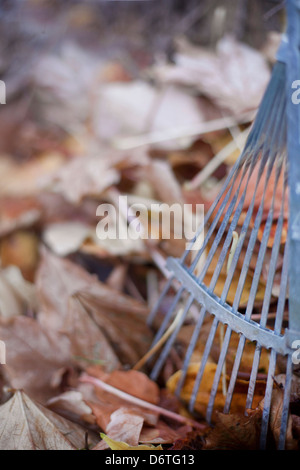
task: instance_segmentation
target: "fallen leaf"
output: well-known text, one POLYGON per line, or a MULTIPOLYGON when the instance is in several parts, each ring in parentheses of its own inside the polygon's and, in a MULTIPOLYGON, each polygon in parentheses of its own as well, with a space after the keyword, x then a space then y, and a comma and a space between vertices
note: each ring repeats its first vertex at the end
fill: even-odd
MULTIPOLYGON (((89 288, 85 289, 74 296, 80 304, 80 308, 83 308, 101 332, 103 336, 109 343, 111 349, 117 357, 120 362, 125 365, 134 365, 149 349, 154 335, 146 324, 148 309, 140 302, 108 287, 108 286, 99 282, 95 285, 90 284, 89 288)), ((100 357, 98 353, 97 359, 103 360, 108 370, 112 370, 112 364, 107 363, 107 357, 100 357)), ((95 347, 94 351, 97 355, 97 349, 101 348, 101 338, 99 344, 95 343, 95 347)), ((72 310, 69 319, 72 320, 72 310)))
POLYGON ((38 194, 49 177, 55 173, 64 163, 64 157, 59 153, 47 152, 38 157, 34 158, 23 164, 19 165, 11 160, 7 160, 1 164, 1 179, 0 196, 11 197, 27 197, 34 196, 38 194))
POLYGON ((72 365, 69 349, 70 347, 67 338, 52 331, 43 329, 35 320, 27 317, 19 316, 7 321, 0 321, 0 339, 6 343, 6 365, 3 365, 3 371, 7 377, 12 387, 16 389, 23 389, 32 398, 44 403, 55 394, 59 393, 59 387, 52 385, 52 381, 55 374, 58 370, 65 370, 72 365))
POLYGON ((201 92, 208 97, 219 107, 229 110, 235 114, 257 108, 259 104, 270 77, 270 71, 266 61, 261 53, 245 44, 238 41, 231 36, 226 35, 218 43, 215 51, 209 51, 205 48, 193 45, 184 38, 176 39, 175 46, 174 65, 165 64, 154 67, 152 73, 158 80, 164 83, 179 83, 201 92), (261 71, 257 78, 257 70, 261 71))
POLYGON ((98 378, 112 386, 129 394, 150 403, 157 404, 159 403, 159 398, 160 394, 158 385, 145 374, 135 370, 127 370, 129 371, 116 370, 108 374, 103 371, 99 366, 89 367, 86 372, 98 378))
POLYGON ((90 362, 97 360, 106 365, 108 371, 116 368, 120 363, 133 365, 145 354, 151 343, 153 334, 146 324, 148 309, 145 304, 111 288, 97 279, 82 268, 68 260, 59 258, 43 250, 41 263, 37 275, 36 284, 41 307, 38 317, 39 323, 45 328, 64 333, 69 338, 72 350, 77 360, 85 360, 85 366, 90 362), (136 332, 133 336, 132 331, 136 332))
MULTIPOLYGON (((86 430, 78 425, 67 420, 31 400, 23 391, 16 391, 10 400, 0 407, 0 425, 1 429, 0 440, 0 448, 3 450, 77 450, 85 447, 85 438, 86 430)), ((91 445, 95 444, 95 439, 89 435, 89 440, 91 445)))
MULTIPOLYGON (((101 437, 107 444, 110 448, 112 450, 163 450, 162 446, 160 445, 155 447, 155 446, 140 445, 136 446, 131 446, 124 442, 119 442, 112 439, 105 435, 105 434, 101 433, 101 437)), ((96 448, 95 448, 92 450, 100 450, 96 448)))
POLYGON ((39 322, 48 328, 59 330, 63 328, 66 317, 69 311, 69 301, 72 296, 81 294, 80 299, 88 304, 89 298, 96 304, 96 316, 100 308, 120 314, 119 320, 125 315, 132 315, 136 322, 140 316, 140 323, 144 322, 148 312, 146 305, 109 287, 105 284, 97 280, 96 276, 90 274, 82 267, 66 259, 59 258, 48 251, 44 249, 41 254, 41 261, 37 272, 36 283, 38 294, 41 304, 41 311, 39 315, 39 322))
MULTIPOLYGON (((204 122, 204 112, 200 107, 197 99, 177 86, 172 84, 161 90, 142 80, 137 80, 127 83, 110 83, 99 89, 97 105, 94 120, 95 131, 102 140, 113 140, 118 145, 131 147, 128 142, 131 136, 138 136, 139 134, 158 131, 163 133, 176 128, 184 128, 204 122), (180 112, 174 112, 175 108, 180 108, 180 112), (129 136, 122 141, 122 136, 129 136)), ((160 143, 160 147, 173 149, 175 144, 179 148, 189 146, 193 140, 190 136, 180 140, 178 138, 174 145, 174 139, 160 143)))
POLYGON ((87 404, 84 400, 82 393, 76 390, 70 390, 48 400, 46 404, 48 408, 57 413, 60 414, 64 413, 65 416, 66 412, 72 416, 76 416, 81 419, 90 423, 94 423, 95 421, 92 414, 92 410, 87 404))
MULTIPOLYGON (((270 408, 269 428, 273 436, 274 440, 277 446, 280 437, 281 419, 283 407, 284 392, 284 388, 280 389, 275 387, 273 390, 270 408)), ((286 450, 293 450, 297 449, 298 445, 297 441, 293 438, 292 427, 293 426, 292 415, 289 415, 288 419, 286 435, 286 450)), ((259 405, 259 409, 263 410, 264 406, 264 398, 259 405)), ((280 378, 284 380, 282 375, 280 378)))
MULTIPOLYGON (((126 445, 133 446, 137 446, 139 442, 140 434, 143 426, 144 420, 142 416, 135 414, 132 410, 125 408, 120 408, 111 414, 109 425, 106 428, 106 432, 109 438, 118 441, 125 441, 126 445)), ((109 447, 109 443, 105 440, 104 440, 98 444, 94 450, 103 450, 109 447)))
POLYGON ((77 297, 71 297, 69 301, 68 310, 62 330, 70 341, 70 352, 77 363, 81 365, 83 369, 94 363, 99 363, 104 365, 108 371, 119 367, 121 363, 109 339, 97 324, 93 317, 77 297))
POLYGON ((163 421, 159 421, 155 427, 144 426, 141 432, 139 442, 147 444, 171 444, 178 439, 186 437, 187 433, 191 431, 191 426, 184 426, 177 429, 173 429, 169 426, 163 421))
POLYGON ((90 227, 85 224, 78 222, 68 221, 70 222, 62 222, 49 225, 46 227, 43 233, 43 239, 46 244, 51 250, 51 251, 59 256, 66 256, 79 250, 83 243, 85 239, 89 237, 91 233, 94 233, 94 228, 90 227))
POLYGON ((47 187, 56 192, 60 193, 69 201, 73 203, 78 203, 86 196, 99 196, 108 188, 114 184, 118 183, 120 179, 120 175, 118 171, 112 167, 112 162, 109 156, 105 156, 76 157, 60 169, 49 181, 47 187))
MULTIPOLYGON (((100 379, 106 383, 135 397, 156 405, 159 401, 159 389, 156 383, 152 381, 144 374, 140 372, 131 370, 125 371, 117 370, 110 373, 105 373, 103 369, 99 366, 90 366, 87 370, 88 373, 100 379)), ((92 409, 100 428, 106 431, 112 413, 121 408, 125 408, 143 418, 145 424, 156 427, 158 420, 158 414, 154 412, 138 406, 138 405, 131 404, 119 397, 112 394, 96 388, 95 393, 98 399, 87 400, 92 409)))
POLYGON ((213 429, 209 433, 205 439, 204 450, 259 450, 261 419, 261 411, 256 411, 248 416, 233 414, 229 414, 217 413, 216 418, 216 423, 213 429))
MULTIPOLYGON (((195 410, 204 416, 210 399, 210 395, 214 379, 215 373, 217 368, 217 364, 211 362, 207 362, 204 369, 204 373, 197 395, 195 403, 195 410)), ((249 383, 249 381, 237 379, 235 389, 234 398, 232 402, 231 409, 231 413, 242 413, 245 411, 246 399, 249 383)), ((180 398, 186 403, 188 403, 191 397, 197 373, 201 363, 194 363, 189 365, 185 381, 180 394, 180 398)), ((214 410, 213 419, 216 411, 223 411, 225 403, 225 397, 222 390, 222 381, 220 378, 214 404, 214 410)), ((175 393, 177 385, 183 371, 180 370, 170 377, 167 383, 167 388, 173 393, 175 393)), ((254 401, 254 408, 261 400, 264 392, 258 387, 255 392, 254 401)), ((228 387, 230 377, 226 374, 226 383, 228 387)))
POLYGON ((18 229, 31 227, 34 224, 40 219, 41 213, 41 208, 39 203, 36 198, 30 197, 19 197, 15 198, 0 198, 0 236, 2 237, 7 235, 18 229))
POLYGON ((171 204, 176 202, 177 203, 183 202, 180 184, 177 181, 171 167, 170 167, 169 163, 161 160, 153 160, 149 165, 146 170, 146 176, 151 185, 154 189, 160 200, 163 202, 171 204))
POLYGON ((21 315, 25 313, 29 310, 36 311, 38 306, 35 287, 33 284, 24 279, 18 267, 14 266, 9 266, 1 271, 0 272, 0 316, 3 318, 12 318, 10 317, 21 315))
POLYGON ((199 433, 199 431, 198 430, 194 430, 190 432, 183 438, 181 438, 177 439, 169 449, 170 450, 183 450, 181 451, 187 450, 189 451, 202 450, 204 442, 204 433, 199 433))

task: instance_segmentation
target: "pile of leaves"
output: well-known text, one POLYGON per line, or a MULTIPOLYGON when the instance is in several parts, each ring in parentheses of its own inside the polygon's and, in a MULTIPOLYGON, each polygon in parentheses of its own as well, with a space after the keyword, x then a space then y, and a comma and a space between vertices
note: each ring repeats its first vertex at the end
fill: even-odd
MULTIPOLYGON (((217 394, 213 428, 208 426, 203 418, 211 389, 220 344, 216 344, 206 368, 196 403, 197 417, 190 415, 185 406, 191 395, 199 360, 206 340, 205 328, 197 346, 194 364, 190 366, 180 400, 174 396, 184 356, 174 349, 158 381, 149 380, 146 367, 142 372, 134 367, 151 347, 157 326, 147 327, 148 314, 166 281, 165 261, 168 256, 181 256, 187 240, 174 238, 162 239, 159 218, 151 212, 151 203, 204 204, 206 210, 215 198, 226 175, 239 154, 270 75, 270 47, 258 52, 230 37, 223 37, 214 51, 193 45, 182 37, 175 39, 173 61, 134 49, 119 50, 109 58, 90 47, 83 48, 73 36, 84 34, 92 18, 87 5, 79 14, 65 18, 72 34, 25 69, 12 94, 13 99, 1 108, 0 209, 0 339, 6 345, 6 364, 0 365, 0 449, 150 449, 258 449, 264 393, 257 389, 253 408, 245 418, 242 409, 246 387, 242 379, 229 415, 222 414, 224 399, 221 387, 217 394), (119 203, 119 196, 126 196, 129 204, 142 202, 148 209, 148 217, 157 236, 155 240, 101 239, 97 236, 97 207, 104 203, 113 204, 124 223, 129 223, 119 203)), ((271 405, 269 447, 275 447, 278 439, 285 377, 278 375, 271 405)), ((298 448, 300 436, 299 381, 294 377, 287 441, 287 448, 298 448)), ((184 326, 179 336, 180 347, 187 346, 191 324, 184 326)), ((245 306, 249 293, 249 282, 241 302, 245 306)), ((268 366, 268 353, 262 359, 265 373, 268 366)), ((36 28, 40 19, 34 16, 31 25, 36 28)), ((246 348, 250 358, 254 345, 248 344, 246 348)), ((234 352, 229 350, 228 363, 233 362, 234 352)), ((252 367, 246 353, 245 367, 252 367)), ((172 299, 166 297, 166 309, 172 299)))

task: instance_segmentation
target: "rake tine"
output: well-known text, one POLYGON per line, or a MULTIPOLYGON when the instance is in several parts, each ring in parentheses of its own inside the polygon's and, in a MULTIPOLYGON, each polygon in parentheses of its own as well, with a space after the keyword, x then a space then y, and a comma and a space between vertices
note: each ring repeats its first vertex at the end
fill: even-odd
POLYGON ((284 392, 283 404, 281 420, 280 437, 279 435, 278 449, 282 451, 285 447, 286 434, 288 422, 289 412, 289 404, 291 388, 292 380, 292 357, 290 354, 287 359, 287 367, 285 383, 284 392))
POLYGON ((163 365, 177 336, 180 329, 192 304, 194 302, 194 298, 191 294, 186 304, 183 312, 177 326, 174 331, 171 335, 161 353, 159 358, 154 367, 151 373, 151 378, 152 380, 156 380, 163 365))
POLYGON ((196 324, 187 350, 181 374, 176 390, 176 396, 179 397, 183 386, 184 384, 190 361, 199 337, 199 336, 205 316, 206 312, 206 308, 202 307, 196 324))
POLYGON ((266 387, 265 392, 264 405, 262 417, 261 433, 260 440, 260 447, 263 451, 266 448, 269 419, 271 403, 274 378, 276 363, 277 355, 275 350, 271 350, 270 357, 269 368, 266 387))
POLYGON ((219 323, 216 317, 215 317, 213 321, 209 336, 208 337, 203 355, 200 368, 199 368, 194 385, 192 393, 189 404, 189 408, 190 412, 194 411, 195 404, 198 392, 203 376, 205 368, 209 355, 211 348, 216 332, 219 323))
POLYGON ((223 344, 216 371, 212 388, 206 414, 206 418, 207 422, 211 422, 211 419, 213 411, 214 403, 217 392, 220 379, 223 369, 224 362, 226 358, 227 351, 228 349, 232 331, 228 326, 224 337, 223 344))
POLYGON ((170 277, 170 278, 166 283, 158 299, 155 303, 149 315, 147 321, 147 325, 151 327, 157 314, 161 304, 170 288, 174 279, 174 275, 170 277))

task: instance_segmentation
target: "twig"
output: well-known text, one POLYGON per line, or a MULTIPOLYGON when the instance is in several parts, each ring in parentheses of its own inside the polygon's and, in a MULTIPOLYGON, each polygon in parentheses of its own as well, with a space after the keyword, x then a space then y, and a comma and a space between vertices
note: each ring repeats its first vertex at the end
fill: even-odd
POLYGON ((239 238, 239 236, 237 232, 235 231, 233 231, 232 236, 232 245, 229 254, 227 266, 227 274, 228 274, 233 258, 236 250, 239 238))
POLYGON ((112 145, 116 148, 124 150, 128 150, 134 148, 159 143, 170 140, 182 139, 188 137, 192 137, 234 126, 239 123, 246 123, 252 121, 254 117, 254 110, 235 117, 225 117, 200 123, 196 125, 174 129, 167 129, 163 131, 157 131, 147 134, 130 137, 119 137, 113 140, 112 145))
POLYGON ((203 430, 206 428, 206 425, 197 422, 191 419, 165 409, 158 406, 135 397, 112 386, 106 383, 99 379, 93 377, 86 374, 82 374, 84 375, 80 378, 80 382, 85 383, 89 383, 101 389, 135 405, 149 410, 179 422, 193 426, 203 430))
POLYGON ((184 185, 185 189, 190 190, 196 189, 203 184, 206 179, 210 177, 215 170, 229 157, 232 152, 239 148, 243 147, 250 130, 250 125, 246 130, 242 132, 237 139, 232 141, 224 147, 213 157, 210 161, 192 180, 188 182, 184 185))
POLYGON ((174 331, 181 318, 182 314, 184 310, 180 308, 174 320, 170 326, 165 332, 158 342, 154 344, 154 345, 136 364, 133 368, 133 370, 138 370, 142 368, 143 366, 148 360, 153 355, 160 349, 174 331))

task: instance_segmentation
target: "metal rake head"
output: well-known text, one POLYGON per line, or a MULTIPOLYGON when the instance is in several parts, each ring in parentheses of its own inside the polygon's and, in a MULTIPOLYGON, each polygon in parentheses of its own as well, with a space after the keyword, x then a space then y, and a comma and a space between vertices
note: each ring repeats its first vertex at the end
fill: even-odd
POLYGON ((272 397, 275 385, 274 378, 278 371, 285 373, 280 431, 277 442, 278 448, 284 448, 289 414, 290 393, 293 373, 293 356, 295 344, 300 340, 300 317, 298 289, 299 284, 300 224, 300 167, 299 120, 298 109, 291 99, 291 85, 300 71, 299 48, 300 29, 299 2, 291 0, 288 4, 289 21, 288 34, 289 42, 283 41, 271 79, 244 149, 228 177, 220 194, 206 215, 194 241, 204 232, 204 242, 196 253, 191 249, 186 251, 180 259, 170 258, 167 263, 171 276, 165 286, 159 300, 149 316, 149 325, 162 318, 153 344, 158 343, 167 331, 170 333, 158 356, 151 366, 151 377, 156 380, 186 324, 194 324, 183 361, 183 366, 176 385, 176 393, 180 398, 200 344, 202 344, 201 360, 196 368, 193 387, 188 399, 190 411, 197 411, 197 398, 207 377, 207 366, 213 356, 215 364, 213 368, 214 375, 206 410, 206 420, 211 423, 216 408, 220 408, 220 399, 216 404, 216 398, 221 389, 223 400, 221 404, 225 413, 229 412, 241 385, 246 386, 244 410, 254 407, 257 390, 263 388, 263 404, 261 434, 261 448, 266 447, 272 397), (172 294, 173 299, 169 308, 165 309, 166 300, 172 294), (249 368, 249 349, 248 344, 252 345, 251 354, 252 367, 249 368), (266 374, 261 381, 261 371, 266 374))

